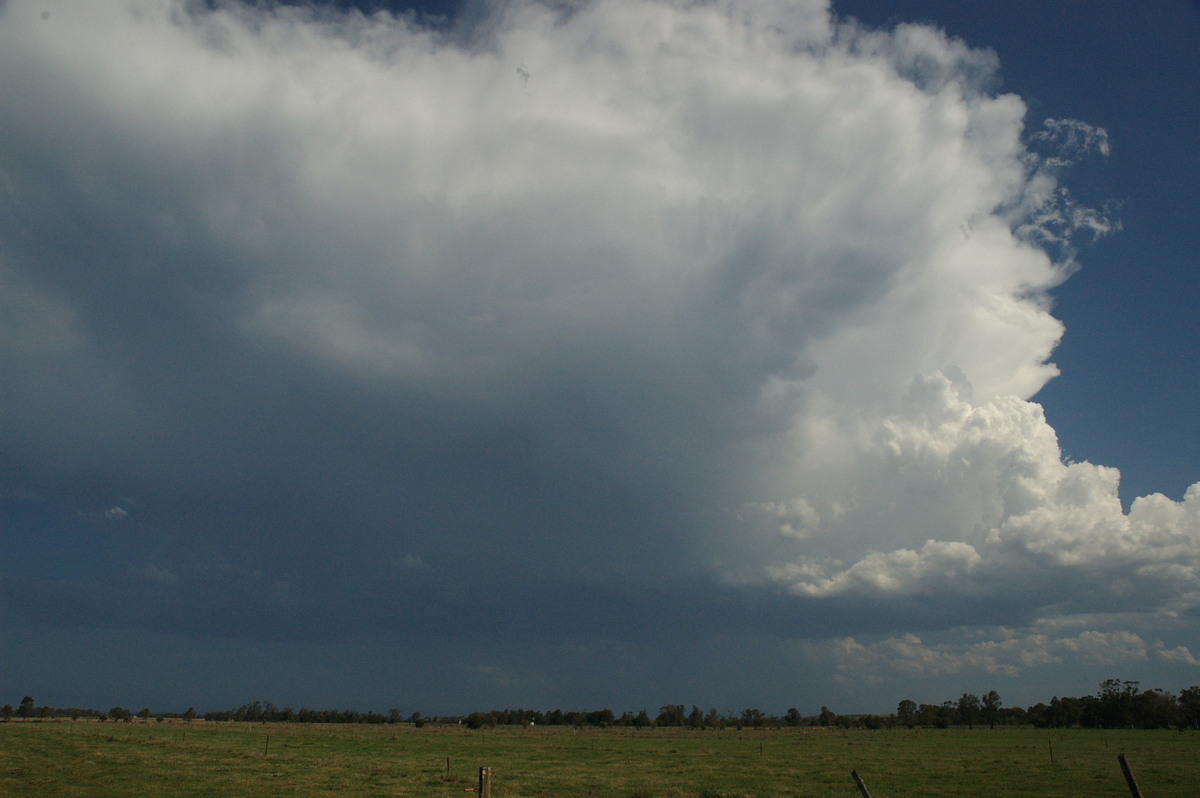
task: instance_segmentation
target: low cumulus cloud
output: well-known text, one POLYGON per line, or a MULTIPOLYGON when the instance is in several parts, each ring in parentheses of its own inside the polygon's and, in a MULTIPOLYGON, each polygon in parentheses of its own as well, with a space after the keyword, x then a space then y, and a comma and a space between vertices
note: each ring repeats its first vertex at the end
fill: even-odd
MULTIPOLYGON (((1129 631, 1103 632, 1089 631, 1065 638, 1034 631, 1022 634, 1009 629, 988 629, 989 639, 979 640, 978 632, 967 633, 957 642, 928 644, 916 635, 910 633, 864 645, 852 638, 837 640, 833 650, 839 679, 854 681, 863 680, 880 682, 893 678, 931 677, 954 677, 960 674, 987 674, 991 676, 1016 676, 1027 670, 1051 666, 1060 666, 1068 660, 1086 665, 1106 667, 1125 667, 1147 660, 1149 645, 1137 634, 1129 631)), ((1161 654, 1166 654, 1161 643, 1156 644, 1161 654)))
MULTIPOLYGON (((1110 153, 1104 130, 1064 118, 1029 132, 1021 99, 997 91, 997 58, 926 26, 863 30, 816 0, 685 3, 636 0, 485 5, 469 22, 429 29, 410 18, 294 6, 150 0, 103 4, 11 0, 0 7, 0 69, 6 87, 0 137, 1 486, 63 504, 137 499, 137 514, 121 510, 124 568, 159 590, 155 613, 95 609, 106 623, 304 638, 333 628, 431 636, 448 620, 548 638, 646 638, 658 624, 686 635, 754 626, 769 638, 815 640, 853 667, 885 661, 1010 673, 1032 662, 1127 656, 1139 638, 1120 624, 1134 610, 1164 630, 1194 629, 1200 574, 1200 484, 1179 503, 1155 494, 1121 508, 1114 469, 1066 461, 1033 396, 1057 373, 1050 355, 1063 334, 1047 294, 1075 269, 1073 242, 1115 230, 1110 213, 1078 207, 1061 184, 1066 162, 1110 153), (1038 636, 1037 623, 1086 616, 1093 627, 1069 637, 1038 636), (931 624, 965 637, 956 650, 923 647, 917 633, 931 624), (243 606, 219 624, 202 612, 216 587, 243 606), (490 595, 509 611, 480 611, 465 585, 508 586, 490 595), (976 629, 1007 630, 997 640, 969 642, 976 629)), ((1160 660, 1195 664, 1187 649, 1160 646, 1160 660)))

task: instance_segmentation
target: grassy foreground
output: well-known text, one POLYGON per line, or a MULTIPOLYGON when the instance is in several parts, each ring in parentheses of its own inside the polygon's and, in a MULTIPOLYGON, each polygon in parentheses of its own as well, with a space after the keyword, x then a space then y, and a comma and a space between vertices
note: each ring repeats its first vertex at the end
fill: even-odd
POLYGON ((491 767, 494 798, 557 796, 609 798, 652 798, 804 796, 860 796, 849 772, 857 769, 874 798, 910 796, 1129 796, 1116 756, 1124 752, 1145 798, 1196 796, 1200 777, 1200 733, 1169 731, 1038 730, 1023 728, 925 730, 755 729, 744 730, 501 728, 472 731, 459 727, 250 725, 234 723, 112 723, 56 721, 0 723, 0 794, 10 796, 403 796, 441 797, 473 795, 481 764, 491 767))

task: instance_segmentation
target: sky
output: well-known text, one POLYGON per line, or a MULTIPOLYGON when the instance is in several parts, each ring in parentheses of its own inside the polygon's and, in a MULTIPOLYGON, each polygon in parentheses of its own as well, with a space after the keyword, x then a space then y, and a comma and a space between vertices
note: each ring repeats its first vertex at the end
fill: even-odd
POLYGON ((721 710, 888 712, 903 698, 932 703, 996 689, 1009 706, 1092 692, 1110 676, 1175 691, 1200 681, 1200 328, 1198 324, 1200 9, 1194 2, 896 2, 603 0, 455 5, 5 0, 0 7, 0 645, 0 702, 207 711, 251 702, 443 714, 504 707, 637 710, 676 702, 721 710))

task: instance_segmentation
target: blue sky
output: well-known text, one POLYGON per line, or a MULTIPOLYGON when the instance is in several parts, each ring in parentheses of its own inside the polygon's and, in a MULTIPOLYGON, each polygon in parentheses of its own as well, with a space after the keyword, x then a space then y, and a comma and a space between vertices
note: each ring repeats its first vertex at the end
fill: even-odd
POLYGON ((10 0, 0 8, 0 459, 0 677, 14 702, 213 710, 250 702, 445 713, 506 706, 633 709, 683 702, 726 711, 891 711, 902 697, 931 702, 996 689, 1010 705, 1087 692, 1112 676, 1176 690, 1200 680, 1200 463, 1197 295, 1200 13, 1195 3, 843 2, 681 4, 617 0, 563 6, 482 3, 438 18, 349 13, 347 7, 142 0, 116 7, 10 0))

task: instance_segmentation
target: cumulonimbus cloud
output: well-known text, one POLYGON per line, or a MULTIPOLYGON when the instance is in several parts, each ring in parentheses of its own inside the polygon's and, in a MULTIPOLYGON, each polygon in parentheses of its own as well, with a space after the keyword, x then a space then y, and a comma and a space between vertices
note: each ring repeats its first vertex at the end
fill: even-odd
POLYGON ((1063 150, 1057 160, 1032 153, 1020 98, 995 92, 997 58, 923 25, 872 32, 837 17, 819 0, 687 3, 650 0, 497 4, 467 29, 431 30, 407 18, 287 6, 135 0, 117 5, 11 1, 0 7, 0 69, 6 88, 0 146, 4 409, 0 425, 8 471, 61 487, 81 475, 112 495, 150 494, 175 531, 146 552, 139 572, 172 573, 171 588, 214 572, 195 558, 248 550, 300 580, 332 561, 408 564, 380 580, 439 579, 470 540, 523 580, 548 568, 648 579, 664 562, 744 590, 783 590, 800 602, 842 601, 944 603, 958 596, 1012 604, 1015 623, 1055 613, 1114 613, 1124 601, 1165 617, 1194 609, 1200 563, 1200 486, 1179 503, 1153 495, 1122 511, 1112 469, 1067 462, 1032 397, 1057 372, 1049 357, 1063 333, 1047 295, 1075 265, 1045 247, 1113 229, 1112 220, 1071 204, 1057 177, 1066 160, 1110 148, 1103 130, 1067 119, 1032 137, 1063 150), (1014 579, 1033 586, 1013 598, 1014 579))

